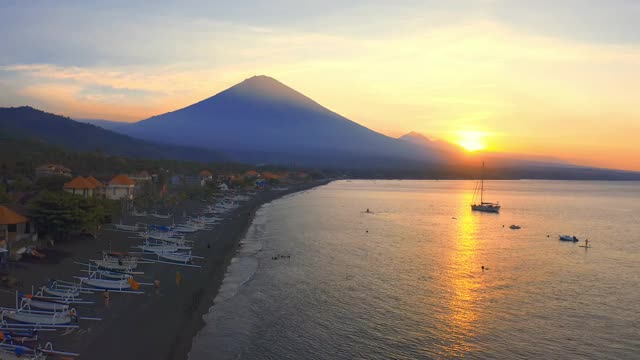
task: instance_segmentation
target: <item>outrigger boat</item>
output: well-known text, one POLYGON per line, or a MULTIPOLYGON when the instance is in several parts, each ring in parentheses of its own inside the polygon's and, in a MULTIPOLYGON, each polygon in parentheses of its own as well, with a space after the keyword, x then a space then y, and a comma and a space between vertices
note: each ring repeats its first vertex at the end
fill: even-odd
POLYGON ((131 213, 132 216, 137 217, 146 217, 148 215, 146 211, 138 212, 138 211, 134 209, 131 213))
POLYGON ((35 298, 30 295, 20 295, 21 303, 24 307, 24 305, 28 305, 33 308, 45 310, 61 312, 63 311, 67 311, 71 308, 69 304, 62 303, 55 301, 35 298))
POLYGON ((134 280, 133 276, 126 274, 121 274, 120 278, 116 279, 108 277, 104 279, 102 271, 90 271, 89 276, 85 277, 75 276, 76 279, 80 280, 80 287, 84 284, 88 285, 91 287, 106 290, 133 291, 138 291, 141 284, 134 280))
POLYGON ((155 253, 170 253, 177 252, 180 250, 190 250, 192 247, 183 246, 179 246, 175 244, 154 245, 148 244, 143 244, 143 245, 136 247, 144 252, 155 253))
POLYGON ((74 299, 80 296, 81 291, 76 287, 61 286, 61 282, 54 280, 47 286, 40 287, 40 291, 48 294, 54 297, 65 299, 74 299))
POLYGON ((71 309, 61 312, 52 312, 32 310, 24 307, 23 308, 15 309, 1 308, 0 318, 4 321, 7 318, 22 323, 59 327, 71 324, 73 320, 77 319, 75 309, 71 309))
POLYGON ((43 360, 47 359, 48 355, 53 355, 69 357, 78 357, 80 354, 54 350, 52 345, 50 342, 46 343, 44 347, 32 348, 21 345, 17 345, 4 339, 0 344, 0 360, 43 360))
POLYGON ((125 225, 121 223, 119 224, 112 224, 115 229, 116 230, 130 232, 134 232, 142 230, 146 228, 146 225, 137 223, 134 225, 125 225))
POLYGON ((149 216, 154 217, 160 219, 168 219, 172 217, 174 215, 170 214, 163 215, 161 214, 155 213, 153 214, 149 214, 149 216))

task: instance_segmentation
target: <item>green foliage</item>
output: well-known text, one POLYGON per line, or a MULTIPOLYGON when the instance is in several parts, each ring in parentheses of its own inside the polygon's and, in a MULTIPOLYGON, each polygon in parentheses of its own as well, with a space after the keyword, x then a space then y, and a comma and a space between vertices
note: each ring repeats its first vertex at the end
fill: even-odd
POLYGON ((58 191, 62 189, 65 183, 71 180, 69 177, 59 176, 50 176, 46 177, 38 178, 33 186, 36 191, 48 190, 51 191, 58 191))
POLYGON ((0 204, 4 204, 9 203, 10 199, 3 184, 0 183, 0 204))
POLYGON ((94 234, 98 231, 103 223, 108 222, 118 205, 116 202, 100 198, 86 198, 64 192, 59 192, 43 191, 29 203, 29 215, 36 224, 40 232, 57 240, 64 239, 71 233, 76 232, 90 232, 94 234))

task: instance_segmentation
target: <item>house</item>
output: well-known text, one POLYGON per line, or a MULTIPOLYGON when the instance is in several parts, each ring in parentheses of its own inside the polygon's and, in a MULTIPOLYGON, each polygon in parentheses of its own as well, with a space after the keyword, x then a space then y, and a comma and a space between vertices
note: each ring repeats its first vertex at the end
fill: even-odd
POLYGON ((36 168, 35 171, 36 178, 46 177, 53 176, 58 176, 71 177, 72 173, 70 169, 62 165, 56 164, 45 164, 36 168))
POLYGON ((28 218, 19 214, 15 211, 6 206, 0 205, 0 249, 10 252, 13 245, 19 242, 34 242, 38 240, 37 233, 34 224, 32 224, 28 218))
POLYGON ((129 176, 131 179, 137 182, 147 181, 151 181, 152 180, 152 176, 146 171, 141 171, 137 173, 129 176))
POLYGON ((213 175, 210 171, 206 170, 202 170, 199 174, 199 181, 201 186, 203 186, 208 182, 212 181, 213 179, 213 175))
POLYGON ((243 175, 245 179, 255 179, 260 177, 260 175, 257 171, 253 170, 246 171, 243 175))
POLYGON ((94 189, 97 187, 90 181, 89 181, 83 177, 79 176, 64 184, 63 188, 65 192, 71 193, 75 195, 80 195, 86 198, 94 196, 94 189))
POLYGON ((109 182, 106 188, 105 195, 108 199, 115 200, 119 200, 123 199, 132 200, 133 198, 134 188, 136 183, 128 176, 123 174, 115 177, 109 182))
POLYGON ((105 196, 106 186, 100 181, 94 177, 90 176, 86 178, 87 181, 95 186, 94 191, 94 196, 100 196, 104 197, 105 196))
POLYGON ((210 180, 213 178, 213 174, 209 171, 207 170, 203 170, 199 172, 199 177, 201 180, 204 179, 210 180))

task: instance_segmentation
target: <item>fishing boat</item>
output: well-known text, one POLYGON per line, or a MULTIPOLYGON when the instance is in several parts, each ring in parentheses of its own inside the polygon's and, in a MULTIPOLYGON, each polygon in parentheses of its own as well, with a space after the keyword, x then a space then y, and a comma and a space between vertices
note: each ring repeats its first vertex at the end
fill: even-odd
POLYGON ((139 231, 145 227, 140 224, 130 225, 126 225, 121 223, 119 224, 115 224, 115 223, 111 225, 117 230, 119 231, 134 232, 139 231))
POLYGON ((137 217, 146 217, 148 215, 146 211, 142 211, 140 212, 134 209, 131 213, 132 216, 137 217))
POLYGON ((157 212, 153 214, 149 214, 149 216, 160 219, 168 219, 172 217, 172 214, 168 214, 164 215, 165 214, 158 214, 157 212))
POLYGON ((177 252, 170 253, 164 252, 166 253, 157 253, 158 256, 163 259, 178 263, 187 264, 191 264, 194 257, 189 253, 175 253, 177 252))
POLYGON ((510 227, 509 228, 513 230, 521 229, 521 227, 517 225, 510 225, 510 227))
POLYGON ((499 203, 485 202, 484 199, 484 170, 485 166, 483 161, 482 166, 481 180, 476 185, 473 196, 471 207, 472 211, 476 211, 494 213, 499 213, 501 207, 499 203), (476 201, 479 193, 480 201, 478 204, 476 201))
POLYGON ((559 238, 559 240, 564 241, 574 242, 578 242, 579 240, 576 236, 566 235, 560 235, 559 238))
POLYGON ((48 358, 48 355, 61 356, 65 358, 72 357, 77 357, 80 355, 76 353, 54 350, 51 342, 47 342, 44 347, 39 346, 34 348, 27 347, 23 345, 15 344, 15 341, 9 341, 7 339, 0 341, 0 360, 44 360, 48 358))
POLYGON ((63 303, 51 300, 34 298, 33 296, 29 295, 21 295, 21 307, 25 307, 27 305, 30 307, 38 309, 61 312, 69 310, 70 306, 66 303, 63 303))
POLYGON ((139 290, 139 284, 135 281, 131 275, 126 274, 122 274, 122 277, 118 279, 108 278, 103 278, 103 274, 98 271, 90 272, 89 277, 74 277, 80 280, 81 286, 85 284, 95 288, 101 289, 116 290, 139 290))
POLYGON ((80 296, 80 291, 76 288, 61 286, 58 281, 54 281, 47 286, 44 286, 40 288, 41 291, 54 297, 57 297, 65 299, 69 299, 76 298, 80 296))
POLYGON ((140 249, 144 252, 157 253, 171 253, 176 252, 181 249, 176 245, 175 244, 157 245, 144 244, 140 246, 137 247, 140 249))
POLYGON ((67 311, 59 312, 49 312, 32 310, 25 308, 20 308, 17 310, 13 310, 3 309, 0 315, 3 321, 6 318, 22 323, 34 324, 51 326, 60 325, 65 325, 70 324, 75 316, 75 310, 71 309, 67 311))

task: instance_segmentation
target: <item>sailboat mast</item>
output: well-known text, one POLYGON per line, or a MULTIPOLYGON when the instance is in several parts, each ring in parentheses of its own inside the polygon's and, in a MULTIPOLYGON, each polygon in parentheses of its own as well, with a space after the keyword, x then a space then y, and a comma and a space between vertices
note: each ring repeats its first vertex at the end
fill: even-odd
POLYGON ((481 204, 483 204, 483 199, 484 185, 483 187, 484 179, 484 160, 482 163, 481 181, 481 204))

